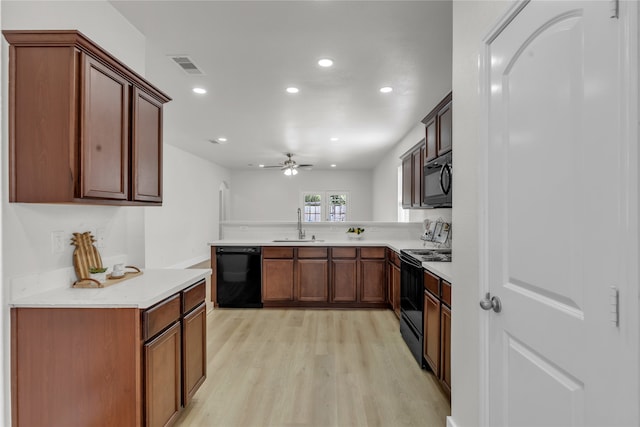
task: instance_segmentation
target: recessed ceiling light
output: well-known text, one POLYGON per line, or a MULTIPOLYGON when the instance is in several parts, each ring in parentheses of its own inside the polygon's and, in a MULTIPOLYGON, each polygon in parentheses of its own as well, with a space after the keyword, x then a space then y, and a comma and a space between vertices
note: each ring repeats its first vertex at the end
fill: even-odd
POLYGON ((286 88, 286 91, 291 94, 295 94, 299 92, 299 89, 295 87, 290 87, 286 88))
POLYGON ((334 142, 339 141, 339 138, 337 137, 332 137, 331 136, 330 141, 334 142))
POLYGON ((318 65, 322 67, 331 67, 333 64, 333 60, 327 58, 323 58, 318 61, 318 65))
POLYGON ((381 93, 389 93, 393 91, 393 88, 388 86, 386 86, 379 89, 381 93))
POLYGON ((334 164, 329 165, 333 168, 334 168, 338 165, 334 164))
POLYGON ((266 166, 263 164, 259 164, 258 167, 263 168, 266 166))
POLYGON ((223 143, 228 141, 227 138, 223 137, 219 137, 221 138, 218 138, 218 142, 223 143))
POLYGON ((197 87, 196 87, 192 89, 194 93, 201 94, 206 94, 207 92, 207 90, 203 88, 197 87))

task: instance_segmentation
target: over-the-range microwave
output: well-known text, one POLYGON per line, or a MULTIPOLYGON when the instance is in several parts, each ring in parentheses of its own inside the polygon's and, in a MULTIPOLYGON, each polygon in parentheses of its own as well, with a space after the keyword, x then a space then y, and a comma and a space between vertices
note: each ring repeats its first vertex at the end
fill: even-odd
POLYGON ((450 152, 429 161, 424 167, 423 182, 424 194, 424 202, 427 207, 434 208, 448 208, 452 207, 452 153, 450 152))

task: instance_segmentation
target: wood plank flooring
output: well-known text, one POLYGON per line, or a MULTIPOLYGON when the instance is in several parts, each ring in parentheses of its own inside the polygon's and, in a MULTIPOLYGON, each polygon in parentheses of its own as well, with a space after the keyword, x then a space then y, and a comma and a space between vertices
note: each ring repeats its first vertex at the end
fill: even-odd
POLYGON ((216 309, 208 314, 207 325, 208 378, 178 419, 177 426, 401 426, 444 426, 451 407, 431 372, 420 369, 400 336, 398 320, 390 310, 299 310, 253 309, 233 310, 216 309))

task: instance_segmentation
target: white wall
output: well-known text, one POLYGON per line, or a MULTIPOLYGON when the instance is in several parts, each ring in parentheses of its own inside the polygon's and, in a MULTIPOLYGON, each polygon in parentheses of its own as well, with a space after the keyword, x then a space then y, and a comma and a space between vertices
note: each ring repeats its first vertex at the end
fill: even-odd
MULTIPOLYGON (((123 256, 132 264, 144 267, 146 262, 155 267, 188 263, 190 259, 204 254, 207 240, 217 238, 217 192, 219 176, 226 176, 225 170, 209 162, 203 161, 165 144, 164 169, 164 206, 156 208, 28 204, 8 204, 8 182, 6 178, 8 167, 7 91, 8 45, 2 38, 1 75, 1 90, 2 162, 0 166, 2 189, 2 293, 0 299, 2 306, 2 327, 1 331, 3 387, 0 391, 0 401, 4 404, 0 411, 0 424, 10 425, 10 407, 9 312, 7 304, 12 279, 22 282, 38 281, 39 274, 67 268, 72 265, 72 246, 68 247, 63 254, 53 255, 51 251, 51 231, 63 231, 69 238, 72 232, 103 229, 105 233, 105 246, 99 250, 103 258, 123 256), (167 234, 167 230, 176 230, 179 234, 167 234)), ((39 2, 2 0, 1 29, 77 29, 144 77, 145 71, 145 38, 106 1, 47 1, 39 2)))
POLYGON ((229 180, 229 174, 227 170, 173 146, 165 144, 164 152, 163 208, 145 208, 145 225, 146 233, 145 256, 147 268, 174 266, 186 267, 208 259, 211 253, 207 243, 218 238, 219 207, 218 192, 222 180, 229 180))
POLYGON ((231 220, 284 221, 296 221, 297 217, 296 211, 300 204, 300 191, 345 190, 350 192, 348 221, 371 221, 372 203, 372 180, 370 171, 309 171, 301 170, 299 174, 292 177, 288 177, 278 170, 261 170, 253 171, 233 170, 231 174, 230 190, 231 206, 231 220))
POLYGON ((482 41, 491 27, 506 11, 512 3, 505 1, 453 1, 453 148, 455 159, 455 170, 453 182, 453 221, 455 233, 454 243, 452 301, 452 418, 458 427, 479 425, 481 399, 479 387, 480 368, 479 364, 478 317, 479 288, 478 235, 478 149, 480 133, 480 111, 478 62, 482 41))
MULTIPOLYGON (((7 94, 8 76, 7 68, 8 58, 8 45, 2 38, 2 91, 3 95, 2 114, 2 210, 3 252, 2 300, 6 303, 9 293, 9 278, 18 276, 31 275, 70 266, 72 261, 72 248, 68 247, 62 255, 51 254, 50 232, 63 231, 68 234, 74 231, 102 228, 107 232, 103 257, 127 252, 127 209, 114 207, 31 205, 8 203, 8 181, 6 177, 8 162, 7 94)), ((77 29, 121 59, 139 73, 144 73, 144 37, 106 2, 21 2, 2 1, 1 29, 77 29)), ((2 329, 4 386, 4 425, 10 425, 10 401, 9 330, 9 309, 3 302, 2 309, 4 324, 2 329)))

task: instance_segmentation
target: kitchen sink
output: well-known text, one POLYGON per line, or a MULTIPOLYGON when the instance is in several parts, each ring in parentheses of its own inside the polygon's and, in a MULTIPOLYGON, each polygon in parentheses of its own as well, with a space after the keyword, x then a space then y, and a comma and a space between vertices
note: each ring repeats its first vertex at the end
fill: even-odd
POLYGON ((307 243, 324 242, 324 240, 318 239, 274 239, 276 240, 272 240, 272 242, 288 242, 303 243, 307 243))

